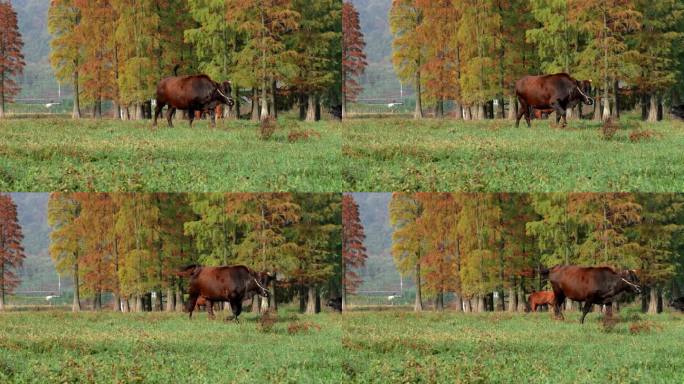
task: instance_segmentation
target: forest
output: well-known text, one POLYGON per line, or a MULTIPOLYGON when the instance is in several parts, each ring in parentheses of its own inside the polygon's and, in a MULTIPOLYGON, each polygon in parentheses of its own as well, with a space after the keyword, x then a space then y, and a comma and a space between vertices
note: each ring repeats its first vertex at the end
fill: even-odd
MULTIPOLYGON (((334 106, 340 103, 340 71, 341 3, 333 0, 310 2, 301 0, 203 1, 162 0, 153 2, 59 0, 50 2, 46 24, 51 37, 49 58, 58 81, 74 88, 73 117, 80 117, 82 108, 91 111, 90 116, 100 117, 109 110, 109 115, 120 119, 138 119, 149 117, 157 83, 163 78, 174 75, 205 73, 218 82, 231 80, 237 102, 237 108, 224 110, 225 117, 243 117, 257 120, 269 115, 275 117, 278 111, 299 108, 301 119, 316 120, 320 118, 322 106, 334 106), (240 107, 249 103, 249 110, 240 107)), ((6 27, 7 31, 19 32, 15 25, 6 27)))
MULTIPOLYGON (((457 119, 510 118, 516 113, 514 82, 525 75, 565 72, 581 80, 591 80, 598 106, 590 112, 577 108, 571 112, 575 116, 598 119, 619 118, 621 111, 639 109, 644 120, 655 121, 662 119, 664 107, 680 105, 684 96, 684 1, 674 0, 653 2, 633 0, 593 1, 566 0, 562 1, 514 1, 398 0, 392 2, 387 18, 392 36, 392 64, 399 79, 416 93, 414 117, 449 115, 457 119)), ((368 21, 367 30, 375 36, 380 33, 383 24, 372 21, 380 15, 362 15, 368 21)), ((357 0, 361 12, 377 12, 376 8, 357 0)))
POLYGON ((680 194, 598 193, 560 193, 540 194, 394 193, 389 204, 389 220, 393 230, 391 252, 395 264, 400 273, 416 282, 415 310, 423 309, 425 299, 433 309, 440 310, 449 307, 459 311, 522 311, 525 307, 526 295, 533 291, 543 290, 547 284, 538 273, 542 268, 562 264, 593 266, 603 265, 621 269, 636 269, 642 284, 649 289, 640 297, 643 312, 659 313, 667 299, 680 297, 684 275, 684 197, 680 194))
MULTIPOLYGON (((53 193, 49 196, 47 218, 51 227, 49 253, 59 273, 74 280, 73 312, 86 307, 97 310, 108 307, 116 311, 181 311, 187 282, 180 279, 175 272, 185 265, 244 265, 259 271, 267 271, 276 275, 268 305, 270 309, 277 310, 277 304, 299 300, 301 312, 316 313, 321 310, 321 298, 340 297, 340 196, 336 194, 298 194, 276 193, 234 194, 189 194, 53 193)), ((0 220, 3 225, 0 253, 2 270, 0 285, 3 293, 10 294, 18 282, 15 273, 25 255, 21 246, 21 227, 16 217, 16 207, 9 195, 2 195, 0 211, 9 213, 0 220), (14 233, 13 242, 6 234, 14 233)), ((253 302, 255 312, 260 308, 258 297, 253 302)))

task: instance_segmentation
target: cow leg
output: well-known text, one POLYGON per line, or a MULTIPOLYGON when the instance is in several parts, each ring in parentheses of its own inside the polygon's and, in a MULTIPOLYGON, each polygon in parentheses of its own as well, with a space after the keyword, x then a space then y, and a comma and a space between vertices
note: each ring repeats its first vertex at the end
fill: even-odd
POLYGON ((593 305, 591 301, 586 301, 582 310, 582 315, 580 321, 581 324, 583 324, 586 316, 591 310, 593 305))
POLYGON ((213 309, 213 301, 207 299, 206 302, 206 307, 208 315, 208 317, 210 320, 214 320, 215 318, 214 312, 213 309))
POLYGON ((172 121, 174 116, 176 112, 176 108, 169 106, 167 113, 167 119, 168 125, 169 127, 173 127, 173 123, 172 121))
POLYGON ((565 127, 567 124, 566 118, 565 116, 566 112, 564 108, 563 108, 557 100, 550 104, 556 113, 556 121, 557 125, 560 121, 562 117, 563 121, 562 127, 565 127))
POLYGON ((157 125, 157 120, 159 116, 160 116, 165 105, 166 104, 162 102, 158 102, 155 108, 155 111, 153 123, 153 127, 156 127, 157 125))
POLYGON ((189 111, 188 109, 189 124, 190 128, 192 128, 192 124, 195 116, 195 110, 191 109, 189 111))
POLYGON ((233 314, 233 318, 236 322, 240 322, 238 318, 241 313, 242 309, 242 301, 240 300, 232 300, 234 301, 230 301, 231 310, 233 314))
POLYGON ((559 292, 554 291, 554 303, 553 301, 554 309, 554 316, 558 319, 564 319, 563 315, 561 311, 561 307, 565 299, 565 294, 561 291, 557 291, 559 292))
POLYGON ((214 128, 216 127, 215 116, 215 110, 213 109, 212 108, 209 112, 211 123, 211 127, 214 128))
POLYGON ((612 302, 609 302, 604 305, 606 305, 605 316, 606 319, 612 319, 612 302))
MULTIPOLYGON (((516 128, 520 127, 519 126, 519 122, 521 118, 525 113, 525 109, 526 111, 528 108, 528 107, 521 99, 520 102, 520 107, 518 110, 516 118, 516 128)), ((529 125, 529 120, 528 123, 529 125)))
POLYGON ((186 304, 186 311, 189 312, 189 319, 192 319, 192 314, 195 308, 196 304, 197 301, 199 297, 199 293, 195 293, 191 292, 189 298, 188 302, 186 304))

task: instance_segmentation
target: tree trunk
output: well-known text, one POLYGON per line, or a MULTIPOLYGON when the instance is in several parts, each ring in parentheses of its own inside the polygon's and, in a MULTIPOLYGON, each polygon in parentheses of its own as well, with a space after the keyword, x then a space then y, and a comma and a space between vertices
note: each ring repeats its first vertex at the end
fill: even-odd
POLYGON ((298 98, 299 112, 299 119, 303 121, 304 120, 306 119, 307 104, 306 97, 305 95, 301 94, 300 94, 298 98))
POLYGON ((463 118, 463 108, 460 102, 455 102, 454 109, 454 116, 455 120, 462 120, 463 118))
POLYGON ((301 313, 305 313, 306 309, 307 299, 307 291, 305 287, 300 287, 299 290, 299 312, 301 313))
POLYGON ((661 313, 663 310, 663 300, 662 289, 658 288, 657 291, 657 313, 661 313))
POLYGON ((422 105, 421 96, 421 75, 419 69, 415 74, 415 90, 416 104, 414 114, 414 119, 422 119, 423 117, 422 105))
POLYGON ((414 311, 421 311, 423 310, 421 290, 420 262, 419 264, 418 262, 415 267, 415 276, 416 294, 414 306, 414 311))
POLYGON ((313 286, 309 286, 308 289, 308 293, 307 304, 305 313, 308 314, 315 314, 316 312, 316 288, 313 286))
POLYGON ((74 294, 72 306, 72 312, 79 312, 81 309, 80 301, 79 286, 79 278, 78 263, 73 264, 73 274, 74 294))
POLYGON ((167 312, 173 312, 175 309, 175 296, 172 288, 168 287, 166 290, 166 294, 167 300, 165 310, 167 312))
MULTIPOLYGON (((0 284, 0 311, 3 311, 5 307, 5 289, 4 284, 0 284)), ((0 271, 1 272, 2 272, 4 276, 4 271, 0 271)))
POLYGON ((143 299, 141 295, 140 294, 136 294, 135 297, 135 312, 143 312, 144 308, 143 307, 143 299))
POLYGON ((507 308, 508 312, 515 312, 517 309, 518 304, 517 301, 517 294, 514 289, 515 288, 511 287, 508 289, 508 293, 509 299, 508 306, 507 308))
POLYGON ((73 107, 72 116, 73 119, 80 119, 81 117, 80 107, 79 92, 79 84, 78 86, 79 79, 78 81, 79 77, 78 71, 74 71, 72 76, 73 76, 74 99, 74 103, 73 107))
POLYGON ((526 309, 526 299, 525 294, 522 288, 522 283, 520 288, 517 293, 518 294, 517 307, 517 311, 520 312, 524 312, 526 309))
POLYGON ((485 114, 484 103, 481 103, 481 102, 477 104, 477 112, 476 119, 479 120, 484 120, 485 118, 485 114))
POLYGON ((272 99, 271 107, 269 115, 273 118, 277 118, 278 117, 277 112, 277 83, 274 79, 272 82, 272 95, 271 99, 272 99))
POLYGON ((650 107, 649 109, 647 121, 650 122, 657 122, 657 96, 653 93, 650 97, 650 107))
POLYGON ((265 119, 269 116, 268 111, 268 107, 267 86, 267 82, 264 80, 262 84, 261 95, 261 103, 260 120, 264 120, 265 119))
POLYGON ((594 105, 594 109, 593 120, 597 121, 601 121, 602 101, 600 95, 600 93, 597 89, 597 93, 594 105))
POLYGON ((648 293, 649 289, 644 289, 641 294, 640 296, 641 302, 641 312, 646 313, 648 312, 649 302, 649 298, 648 293))
MULTIPOLYGON (((346 119, 347 111, 347 106, 346 85, 346 71, 343 69, 341 72, 341 78, 342 76, 341 82, 342 86, 341 105, 341 115, 343 120, 346 119)), ((343 296, 343 312, 344 310, 344 294, 343 296)))
POLYGON ((657 314, 658 312, 658 291, 656 287, 651 287, 650 291, 649 304, 647 313, 650 314, 657 314))
POLYGON ((113 309, 115 312, 119 312, 122 310, 121 307, 121 298, 119 294, 115 292, 113 295, 113 309))
POLYGON ((122 312, 126 313, 130 312, 130 305, 128 297, 124 298, 123 297, 122 305, 123 307, 122 312))
POLYGON ((181 289, 177 289, 175 293, 176 294, 175 303, 175 308, 176 312, 181 312, 184 310, 183 295, 181 289))
POLYGON ((441 292, 439 292, 436 297, 435 302, 435 306, 436 310, 441 312, 442 311, 444 310, 444 294, 441 292))
POLYGON ((346 311, 346 300, 347 296, 345 280, 346 274, 346 263, 344 260, 341 264, 341 266, 342 270, 341 275, 343 278, 343 283, 341 289, 341 302, 342 300, 341 307, 343 312, 346 311))
POLYGON ((614 103, 613 109, 612 112, 612 117, 615 119, 619 119, 620 117, 619 100, 619 82, 616 78, 613 83, 614 103))
POLYGON ((261 309, 261 297, 258 295, 254 294, 252 298, 252 305, 251 303, 253 313, 260 313, 261 309))
POLYGON ((271 282, 271 294, 268 299, 269 299, 269 307, 272 311, 276 311, 278 310, 277 306, 276 293, 277 295, 276 288, 276 273, 274 270, 273 274, 274 278, 271 282))
POLYGON ((259 116, 258 95, 258 90, 255 86, 252 91, 252 99, 251 120, 255 121, 259 121, 259 116))
POLYGON ((518 110, 517 100, 515 96, 511 96, 510 95, 509 100, 508 120, 514 121, 516 119, 518 110))
POLYGON ((477 300, 477 304, 476 311, 479 313, 485 312, 486 310, 485 300, 484 295, 477 295, 476 300, 477 300))
POLYGON ((308 104, 307 108, 307 112, 305 121, 309 122, 313 122, 316 121, 316 103, 315 96, 313 95, 309 95, 308 97, 307 104, 308 104))
POLYGON ((461 295, 459 294, 455 294, 454 300, 457 313, 458 312, 462 312, 464 311, 463 304, 463 300, 461 295))

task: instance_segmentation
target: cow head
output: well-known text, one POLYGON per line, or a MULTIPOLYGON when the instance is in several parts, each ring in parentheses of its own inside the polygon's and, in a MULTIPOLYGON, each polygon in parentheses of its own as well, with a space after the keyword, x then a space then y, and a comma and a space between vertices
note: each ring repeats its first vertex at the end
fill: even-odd
POLYGON ((637 294, 641 293, 642 289, 639 285, 639 279, 637 275, 635 270, 625 270, 620 273, 620 276, 624 283, 630 291, 637 294))
POLYGON ((227 104, 231 108, 235 103, 231 95, 232 91, 231 81, 225 81, 221 84, 217 84, 217 91, 223 103, 227 104))
POLYGON ((583 103, 589 105, 594 105, 594 100, 589 95, 591 92, 591 80, 583 80, 579 81, 576 81, 578 93, 583 103))
POLYGON ((253 279, 252 283, 252 288, 255 292, 261 296, 265 297, 269 297, 270 293, 267 288, 274 278, 274 276, 267 272, 254 272, 252 275, 253 279))

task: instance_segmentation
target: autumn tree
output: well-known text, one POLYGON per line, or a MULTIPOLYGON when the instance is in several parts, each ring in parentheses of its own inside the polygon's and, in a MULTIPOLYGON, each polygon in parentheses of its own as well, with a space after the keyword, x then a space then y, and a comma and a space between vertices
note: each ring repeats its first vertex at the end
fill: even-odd
POLYGON ((269 298, 269 307, 277 311, 276 298, 276 281, 278 271, 288 270, 293 260, 286 255, 292 255, 291 250, 297 246, 285 236, 285 228, 299 221, 301 208, 293 199, 292 195, 288 193, 251 193, 233 195, 240 203, 227 207, 226 212, 231 215, 236 213, 238 222, 246 226, 248 230, 238 249, 239 261, 259 271, 269 271, 276 277, 272 282, 271 290, 272 294, 269 298))
POLYGON ((18 28, 17 15, 9 1, 0 1, 0 119, 4 117, 5 111, 5 104, 12 101, 14 96, 19 92, 19 88, 14 78, 22 73, 25 64, 22 52, 23 44, 22 38, 18 28))
POLYGON ((678 71, 675 54, 677 45, 683 43, 684 30, 677 31, 677 24, 684 20, 684 4, 680 1, 671 0, 654 2, 640 0, 635 2, 637 11, 642 14, 642 22, 635 34, 635 47, 638 53, 632 58, 638 67, 633 80, 643 97, 650 100, 646 119, 650 122, 658 121, 658 109, 659 99, 676 83, 678 71))
POLYGON ((337 288, 335 284, 330 284, 331 280, 339 269, 341 260, 341 229, 340 194, 319 193, 317 194, 297 194, 293 196, 295 202, 300 208, 300 219, 286 230, 286 235, 295 246, 288 248, 292 262, 290 266, 284 273, 299 286, 306 290, 306 313, 311 314, 319 312, 320 292, 328 284, 329 294, 333 294, 332 290, 337 288))
POLYGON ((638 260, 638 265, 640 281, 649 288, 648 313, 654 314, 659 312, 658 307, 658 300, 662 301, 662 292, 666 285, 675 275, 677 267, 676 256, 678 249, 678 235, 684 231, 684 223, 677 220, 684 211, 684 200, 681 195, 671 194, 640 194, 635 197, 642 208, 642 220, 626 235, 633 240, 625 251, 638 260))
POLYGON ((639 29, 642 16, 636 9, 632 0, 592 0, 588 1, 568 0, 568 7, 571 11, 570 16, 578 22, 580 32, 588 35, 588 41, 579 54, 579 66, 583 68, 594 69, 594 74, 591 78, 597 84, 601 84, 603 93, 603 108, 601 118, 605 120, 612 116, 618 118, 617 111, 618 84, 620 79, 632 78, 636 69, 627 59, 637 53, 627 42, 628 35, 639 29), (613 96, 613 111, 611 114, 611 87, 613 96))
POLYGON ((237 54, 237 64, 248 68, 256 74, 255 78, 261 90, 261 109, 259 117, 263 119, 269 116, 269 105, 268 90, 271 89, 271 104, 275 111, 275 97, 272 84, 285 77, 283 65, 294 53, 285 42, 285 36, 299 28, 300 14, 291 8, 292 0, 228 0, 226 16, 228 23, 236 25, 237 30, 247 35, 245 43, 237 54))
POLYGON ((81 229, 77 220, 81 212, 81 208, 80 203, 76 200, 72 194, 55 192, 50 194, 48 205, 48 223, 53 228, 50 234, 51 242, 49 249, 50 255, 55 265, 58 272, 62 274, 70 273, 72 277, 74 286, 74 292, 72 308, 73 313, 81 310, 80 296, 79 269, 80 258, 82 257, 81 246, 81 229))
MULTIPOLYGON (((232 80, 232 85, 235 90, 235 98, 237 106, 240 85, 247 85, 230 77, 236 72, 236 53, 243 42, 241 37, 234 25, 226 22, 227 5, 225 0, 189 0, 188 4, 189 12, 196 24, 184 31, 185 40, 192 45, 199 65, 199 70, 219 82, 232 80)), ((239 110, 232 114, 231 109, 226 109, 226 116, 239 117, 239 110)))
POLYGON ((339 104, 336 94, 333 90, 339 82, 339 78, 342 71, 341 63, 342 23, 341 19, 342 5, 339 0, 324 0, 313 2, 305 0, 292 0, 292 9, 299 16, 297 29, 292 34, 292 49, 297 53, 293 56, 295 65, 290 81, 300 94, 307 97, 306 121, 314 121, 320 119, 320 104, 327 90, 330 104, 339 104))
POLYGON ((389 16, 390 29, 393 35, 392 48, 392 61, 395 71, 400 79, 405 82, 412 82, 414 87, 416 102, 414 118, 419 119, 423 118, 422 102, 421 104, 422 88, 421 69, 424 62, 424 55, 422 41, 419 35, 419 29, 424 20, 423 14, 420 8, 418 8, 413 0, 393 0, 389 16))
MULTIPOLYGON (((366 45, 360 24, 359 13, 351 2, 347 1, 343 2, 342 25, 343 30, 342 43, 342 66, 343 64, 342 77, 343 94, 342 103, 342 119, 346 118, 347 102, 353 102, 361 91, 361 87, 354 77, 362 75, 367 65, 366 56, 364 49, 366 45)), ((343 307, 344 305, 344 296, 343 298, 343 307)))
POLYGON ((458 79, 460 72, 460 47, 456 38, 456 26, 462 13, 460 8, 451 0, 443 0, 435 1, 419 0, 415 2, 415 6, 423 16, 423 21, 417 28, 417 37, 425 52, 425 58, 420 68, 421 75, 424 86, 424 93, 427 101, 435 105, 436 116, 441 118, 444 114, 444 100, 460 100, 458 79))
POLYGON ((48 13, 48 29, 53 37, 50 43, 51 47, 50 60, 56 76, 59 81, 72 83, 74 95, 74 103, 73 107, 72 118, 77 119, 81 118, 79 92, 79 71, 82 64, 82 59, 83 55, 78 27, 81 21, 81 13, 79 8, 75 6, 74 0, 52 0, 48 13))
POLYGON ((17 216, 17 208, 9 194, 0 194, 0 311, 4 310, 6 295, 12 293, 14 289, 18 286, 20 281, 15 272, 22 266, 25 255, 22 245, 23 236, 22 229, 17 216))
POLYGON ((114 38, 117 16, 116 12, 109 0, 74 0, 74 4, 81 16, 81 20, 76 29, 75 34, 79 35, 83 57, 80 67, 84 99, 93 105, 93 117, 102 118, 102 100, 116 99, 116 82, 115 74, 118 68, 113 68, 112 63, 115 62, 117 51, 116 42, 114 38))
POLYGON ((408 275, 412 274, 416 287, 416 294, 414 307, 414 311, 423 311, 422 290, 422 276, 421 267, 424 261, 425 249, 423 234, 420 227, 420 219, 423 213, 423 207, 422 202, 413 195, 408 193, 393 193, 389 208, 390 212, 390 222, 394 229, 392 236, 393 243, 391 252, 398 270, 403 275, 408 275))
POLYGON ((635 268, 638 262, 634 259, 625 259, 623 251, 632 244, 627 234, 628 228, 640 222, 642 207, 636 200, 634 195, 629 193, 571 193, 569 197, 568 208, 581 225, 585 225, 585 234, 582 241, 577 247, 578 263, 588 265, 608 265, 620 268, 630 267, 635 268))
POLYGON ((342 311, 346 310, 347 294, 355 291, 361 281, 354 269, 362 267, 365 263, 368 256, 364 244, 365 237, 363 225, 360 218, 359 209, 358 205, 351 194, 344 194, 342 201, 342 221, 343 225, 342 230, 343 245, 342 250, 342 276, 343 280, 342 301, 342 311))

